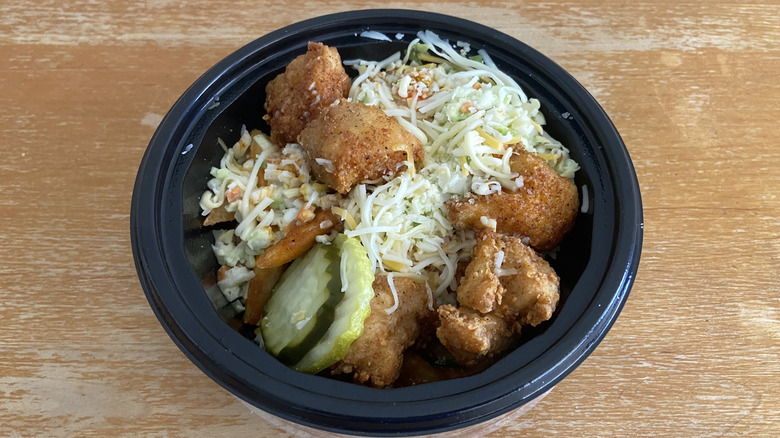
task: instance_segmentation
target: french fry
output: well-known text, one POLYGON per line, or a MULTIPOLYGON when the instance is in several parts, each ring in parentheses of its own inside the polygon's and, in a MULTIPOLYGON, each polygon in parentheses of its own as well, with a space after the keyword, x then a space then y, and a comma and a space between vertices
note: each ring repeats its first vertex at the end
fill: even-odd
POLYGON ((269 299, 273 288, 284 270, 283 266, 271 268, 258 268, 257 266, 253 269, 255 276, 250 280, 243 318, 243 322, 248 324, 257 325, 261 319, 263 310, 265 305, 269 299))
POLYGON ((300 256, 313 247, 316 241, 316 236, 320 235, 329 234, 333 228, 341 226, 341 221, 339 217, 334 214, 329 210, 321 210, 315 214, 313 219, 308 222, 292 227, 288 234, 255 258, 255 266, 262 268, 271 268, 278 267, 290 262, 300 256))
POLYGON ((224 204, 212 210, 205 219, 203 225, 208 226, 224 222, 228 222, 235 219, 234 212, 227 211, 224 204))

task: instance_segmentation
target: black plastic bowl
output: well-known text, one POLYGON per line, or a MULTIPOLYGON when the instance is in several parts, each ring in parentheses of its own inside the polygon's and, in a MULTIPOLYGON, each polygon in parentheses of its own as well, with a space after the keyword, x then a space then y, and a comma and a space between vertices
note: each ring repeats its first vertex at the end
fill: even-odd
POLYGON ((254 406, 279 417, 322 430, 365 435, 409 435, 447 431, 474 425, 517 408, 553 387, 591 353, 613 324, 627 297, 638 266, 642 239, 642 209, 637 179, 624 144, 607 115, 588 92, 563 69, 532 48, 500 32, 466 20, 427 12, 392 10, 344 12, 308 20, 268 34, 233 53, 204 74, 179 99, 164 118, 150 142, 137 175, 131 209, 132 244, 138 273, 151 307, 173 340, 196 365, 227 390, 254 406), (499 67, 514 78, 530 96, 540 99, 547 122, 546 129, 571 150, 572 157, 582 165, 574 181, 589 194, 589 211, 580 215, 553 263, 562 280, 562 300, 552 320, 526 333, 524 344, 485 371, 467 378, 394 389, 374 389, 325 377, 302 374, 287 368, 235 329, 238 324, 214 284, 217 263, 211 251, 212 231, 202 226, 198 202, 209 178, 209 168, 218 163, 223 153, 216 139, 221 138, 230 145, 237 140, 242 127, 268 129, 262 119, 265 85, 296 56, 305 52, 308 41, 318 41, 338 48, 343 59, 380 59, 405 48, 419 30, 431 30, 447 40, 469 42, 473 50, 484 48, 499 67), (387 34, 391 43, 359 36, 365 29, 387 34))

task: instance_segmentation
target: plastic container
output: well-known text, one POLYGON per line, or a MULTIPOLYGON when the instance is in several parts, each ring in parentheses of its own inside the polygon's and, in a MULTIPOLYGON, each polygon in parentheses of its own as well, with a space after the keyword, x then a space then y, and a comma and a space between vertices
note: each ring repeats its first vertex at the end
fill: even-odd
POLYGON ((278 417, 319 430, 351 434, 392 436, 443 432, 475 425, 513 411, 549 390, 589 355, 609 330, 625 302, 639 263, 642 237, 642 208, 637 180, 627 150, 611 121, 590 94, 571 76, 545 56, 505 34, 470 21, 427 12, 395 10, 369 10, 328 15, 291 25, 262 37, 231 54, 199 78, 172 107, 154 134, 138 171, 131 208, 132 245, 139 278, 153 310, 173 340, 191 360, 220 385, 249 404, 278 417), (242 127, 268 129, 262 120, 265 85, 313 40, 337 47, 343 59, 381 59, 405 47, 418 31, 428 29, 451 41, 468 41, 474 49, 484 48, 501 69, 516 79, 528 95, 540 100, 550 134, 567 146, 582 168, 576 175, 575 183, 588 192, 589 209, 579 217, 552 264, 561 278, 561 301, 553 319, 525 333, 525 343, 485 371, 470 377, 397 389, 375 389, 318 376, 305 375, 288 369, 235 329, 237 320, 214 284, 217 263, 211 251, 212 229, 203 227, 198 202, 208 180, 210 167, 218 162, 223 153, 216 140, 236 141, 242 127), (392 41, 380 41, 359 36, 365 29, 385 33, 392 41))

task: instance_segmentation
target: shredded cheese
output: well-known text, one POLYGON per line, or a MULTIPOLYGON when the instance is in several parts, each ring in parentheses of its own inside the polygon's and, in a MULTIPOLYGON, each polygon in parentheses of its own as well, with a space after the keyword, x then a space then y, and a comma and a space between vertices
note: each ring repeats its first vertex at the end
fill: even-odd
POLYGON ((378 40, 383 41, 392 41, 391 39, 384 34, 380 33, 380 32, 368 30, 369 31, 365 31, 361 32, 360 36, 366 38, 378 40))
POLYGON ((504 250, 500 250, 495 254, 494 265, 494 273, 499 277, 512 275, 516 275, 518 272, 516 268, 511 268, 503 269, 502 266, 505 255, 504 250))
POLYGON ((428 309, 430 310, 434 310, 434 300, 432 291, 428 282, 426 280, 425 284, 428 300, 428 309))
MULTIPOLYGON (((349 93, 349 99, 378 107, 396 119, 422 142, 426 154, 422 167, 397 175, 395 179, 360 185, 334 210, 347 224, 347 235, 359 237, 377 271, 419 276, 435 271, 431 284, 437 302, 444 302, 452 290, 456 262, 469 258, 471 246, 461 244, 464 237, 451 228, 443 201, 450 197, 470 194, 487 195, 520 189, 524 184, 523 178, 510 167, 510 157, 519 149, 555 158, 549 162, 564 176, 572 176, 577 166, 568 156, 568 151, 543 131, 544 119, 537 99, 529 99, 513 79, 498 69, 486 52, 479 50, 482 62, 465 57, 471 48, 461 44, 459 52, 432 32, 420 32, 401 57, 391 57, 379 62, 357 60, 345 62, 359 71, 349 93)), ((496 229, 496 219, 482 218, 483 225, 496 229)), ((507 276, 512 270, 499 270, 507 276)))
POLYGON ((384 311, 388 314, 393 314, 397 309, 399 304, 399 300, 397 291, 394 284, 394 275, 395 274, 391 273, 387 275, 387 280, 393 297, 394 303, 393 305, 384 311))
POLYGON ((335 173, 335 168, 332 162, 332 161, 326 159, 320 158, 316 158, 315 161, 316 162, 320 165, 329 173, 335 173))
MULTIPOLYGON (((283 236, 283 230, 318 208, 329 209, 344 222, 344 234, 361 239, 376 273, 387 273, 395 304, 386 310, 390 314, 399 306, 393 275, 425 280, 431 310, 435 304, 454 303, 456 265, 470 258, 475 241, 473 231, 455 230, 449 222, 445 201, 454 196, 498 194, 523 188, 523 178, 511 169, 510 160, 516 150, 526 150, 546 159, 560 175, 571 178, 579 168, 563 145, 548 135, 538 99, 529 99, 514 80, 499 69, 483 49, 476 50, 482 60, 467 58, 471 48, 467 43, 454 46, 430 31, 420 32, 403 53, 397 52, 380 61, 347 60, 343 63, 358 70, 347 95, 350 100, 378 107, 395 119, 422 143, 425 154, 422 164, 413 162, 409 145, 388 145, 408 154, 394 178, 387 177, 357 185, 347 196, 330 193, 325 185, 311 181, 311 173, 301 146, 293 143, 279 148, 263 134, 248 133, 242 126, 240 139, 231 149, 219 140, 225 154, 200 201, 204 215, 221 206, 235 214, 237 244, 221 244, 225 262, 252 267, 255 255, 283 236)), ((495 271, 498 276, 515 275, 516 268, 503 269, 503 252, 496 258, 495 271)), ((328 173, 337 172, 333 162, 315 157, 314 161, 328 173)), ((368 29, 362 36, 387 41, 388 36, 368 29)), ((582 212, 589 208, 587 186, 582 187, 582 212)), ((480 217, 482 225, 497 229, 495 218, 480 217)), ((316 237, 317 242, 329 243, 337 233, 316 237)), ((316 84, 312 81, 307 93, 317 96, 316 84)), ((319 225, 324 228, 333 225, 327 221, 319 225)))
POLYGON ((496 219, 485 217, 487 216, 481 216, 480 219, 480 224, 486 227, 487 227, 491 228, 495 232, 497 227, 497 223, 496 219))
POLYGON ((581 213, 587 213, 589 209, 589 197, 588 186, 586 185, 582 185, 582 194, 581 213))

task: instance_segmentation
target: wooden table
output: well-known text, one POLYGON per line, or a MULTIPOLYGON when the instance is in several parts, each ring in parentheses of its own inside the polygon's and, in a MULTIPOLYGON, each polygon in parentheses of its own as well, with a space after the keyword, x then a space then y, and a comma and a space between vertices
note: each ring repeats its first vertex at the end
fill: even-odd
MULTIPOLYGON (((372 7, 422 8, 443 11, 492 26, 530 44, 569 70, 602 104, 622 134, 636 166, 644 201, 645 241, 638 278, 620 318, 595 352, 527 414, 503 423, 489 436, 780 436, 780 128, 780 6, 753 1, 624 2, 595 0, 515 3, 480 0, 466 3, 373 2, 372 7)), ((193 365, 170 340, 152 313, 136 277, 129 240, 130 199, 137 167, 153 131, 177 97, 204 71, 232 51, 268 32, 304 18, 366 6, 356 1, 309 3, 295 0, 270 5, 254 1, 155 1, 118 2, 5 0, 0 6, 0 239, 2 299, 0 306, 0 436, 287 436, 285 432, 257 416, 193 365)))

